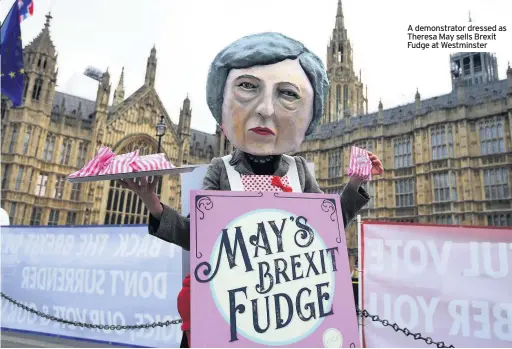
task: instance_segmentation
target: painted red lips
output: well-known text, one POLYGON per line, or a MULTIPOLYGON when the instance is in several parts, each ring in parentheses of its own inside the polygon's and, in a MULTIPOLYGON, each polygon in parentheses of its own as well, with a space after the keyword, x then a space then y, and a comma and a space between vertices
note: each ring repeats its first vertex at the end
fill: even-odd
POLYGON ((256 127, 249 130, 260 135, 275 135, 275 134, 271 129, 262 127, 256 127))

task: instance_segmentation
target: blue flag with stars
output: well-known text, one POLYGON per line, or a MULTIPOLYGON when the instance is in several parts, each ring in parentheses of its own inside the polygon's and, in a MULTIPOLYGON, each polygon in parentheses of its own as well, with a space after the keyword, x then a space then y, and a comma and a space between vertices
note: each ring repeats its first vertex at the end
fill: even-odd
POLYGON ((1 44, 0 48, 1 70, 1 93, 9 98, 13 102, 13 106, 21 106, 24 86, 24 73, 23 50, 21 36, 19 9, 16 1, 10 11, 1 27, 1 44))

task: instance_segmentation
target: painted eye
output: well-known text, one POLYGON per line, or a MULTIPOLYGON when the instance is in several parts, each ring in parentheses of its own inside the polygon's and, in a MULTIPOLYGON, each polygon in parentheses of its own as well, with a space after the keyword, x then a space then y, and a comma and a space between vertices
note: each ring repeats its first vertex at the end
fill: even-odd
POLYGON ((299 99, 300 98, 298 94, 296 92, 289 90, 282 90, 281 93, 286 96, 289 97, 291 97, 295 99, 299 99))
POLYGON ((255 85, 249 82, 243 82, 238 85, 238 86, 248 90, 255 89, 256 87, 255 85))

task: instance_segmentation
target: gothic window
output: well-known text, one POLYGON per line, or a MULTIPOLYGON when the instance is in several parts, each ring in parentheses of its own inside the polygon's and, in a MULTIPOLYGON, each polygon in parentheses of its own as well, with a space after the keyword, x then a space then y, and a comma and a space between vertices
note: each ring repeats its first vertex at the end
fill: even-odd
MULTIPOLYGON (((106 212, 104 224, 114 224, 118 225, 137 224, 147 224, 149 212, 138 196, 134 194, 131 190, 122 188, 116 181, 111 181, 108 194, 106 212)), ((144 140, 138 140, 126 146, 119 151, 120 154, 134 151, 138 149, 141 156, 156 153, 156 148, 151 144, 144 140)), ((157 194, 160 198, 162 187, 162 179, 156 189, 157 194)), ((149 178, 150 182, 153 179, 149 178)))
POLYGON ((414 192, 415 182, 413 178, 408 178, 410 179, 395 180, 395 200, 397 208, 406 207, 410 207, 414 205, 414 192))
POLYGON ((329 122, 330 122, 332 117, 331 112, 331 93, 329 90, 328 97, 328 110, 327 119, 326 117, 328 123, 329 122))
POLYGON ((372 140, 365 140, 363 141, 359 141, 354 144, 354 146, 360 148, 368 150, 368 151, 373 153, 374 151, 374 141, 372 140))
POLYGON ((1 118, 2 120, 6 117, 7 113, 7 100, 2 98, 1 103, 1 118))
POLYGON ((30 84, 30 79, 27 75, 26 73, 25 75, 25 87, 23 91, 23 98, 27 98, 28 87, 30 84))
POLYGON ((338 119, 339 117, 340 112, 341 108, 341 85, 336 85, 336 118, 334 119, 338 119))
POLYGON ((40 67, 42 62, 42 58, 40 57, 38 60, 37 67, 39 68, 40 67))
POLYGON ((494 117, 485 120, 479 124, 480 132, 480 138, 481 154, 486 155, 495 154, 505 152, 503 118, 494 118, 494 117))
POLYGON ((76 223, 77 216, 77 212, 70 211, 69 210, 67 214, 66 225, 75 225, 76 223))
POLYGON ((2 176, 2 182, 1 189, 7 189, 9 176, 10 172, 11 166, 10 164, 4 164, 4 170, 2 176))
POLYGON ((341 172, 342 160, 341 158, 342 154, 340 150, 337 150, 329 152, 328 159, 328 179, 337 178, 341 176, 341 172))
POLYGON ((213 159, 214 155, 213 149, 211 145, 209 145, 207 149, 207 153, 206 156, 208 160, 209 160, 213 159))
POLYGON ((457 216, 453 217, 456 219, 452 219, 452 215, 436 215, 435 218, 435 223, 441 225, 446 225, 459 224, 459 221, 457 216))
POLYGON ((38 177, 36 184, 35 195, 38 196, 44 197, 46 193, 46 189, 48 180, 48 174, 44 173, 41 173, 38 177))
POLYGON ((64 165, 68 165, 69 164, 70 154, 71 154, 72 140, 70 139, 65 139, 63 143, 62 152, 61 150, 60 164, 64 165))
POLYGON ((482 70, 482 66, 481 57, 480 53, 478 53, 473 56, 474 73, 480 73, 482 70))
POLYGON ((484 177, 485 199, 488 200, 497 200, 508 199, 510 196, 510 191, 508 183, 508 170, 505 168, 494 168, 490 169, 484 169, 484 177))
POLYGON ((34 86, 32 93, 32 99, 37 100, 39 100, 40 99, 43 82, 42 78, 38 77, 35 81, 34 86))
POLYGON ((59 221, 60 211, 55 209, 51 209, 50 211, 48 225, 51 226, 55 226, 59 224, 59 221))
POLYGON ((47 60, 45 57, 43 65, 43 69, 46 69, 47 65, 47 60))
POLYGON ((82 167, 85 165, 88 147, 88 146, 85 142, 81 142, 79 145, 78 151, 77 166, 78 167, 82 167))
POLYGON ((30 225, 40 225, 41 221, 42 212, 42 208, 40 207, 33 207, 32 210, 30 221, 30 225))
POLYGON ((508 226, 512 226, 512 215, 510 214, 495 214, 493 215, 488 215, 487 218, 488 222, 488 226, 501 226, 503 227, 508 226))
POLYGON ((72 183, 71 193, 70 200, 75 201, 79 201, 80 195, 81 184, 79 183, 72 183))
POLYGON ((10 210, 9 215, 9 217, 10 223, 14 225, 15 223, 16 213, 17 203, 12 201, 10 210))
POLYGON ((196 142, 194 148, 195 156, 202 157, 203 153, 202 155, 202 150, 199 142, 196 142))
POLYGON ((15 191, 19 191, 21 189, 22 179, 23 181, 24 167, 22 166, 20 166, 18 170, 18 173, 16 178, 15 187, 15 191))
POLYGON ((32 177, 34 172, 34 168, 32 167, 28 169, 30 170, 29 171, 27 175, 25 175, 25 177, 22 183, 22 185, 24 188, 24 192, 26 192, 30 193, 30 189, 31 189, 33 184, 32 181, 32 177))
POLYGON ((53 157, 54 150, 56 137, 52 134, 48 134, 45 141, 45 145, 44 146, 42 159, 46 162, 51 162, 53 157))
POLYGON ((455 173, 451 171, 442 172, 433 174, 434 188, 434 202, 457 201, 456 179, 455 173))
POLYGON ((437 160, 449 158, 454 158, 454 147, 453 130, 452 125, 441 125, 431 129, 431 140, 432 156, 432 160, 437 160))
POLYGON ((65 180, 64 176, 60 175, 57 175, 56 178, 55 184, 52 197, 58 199, 62 199, 63 197, 64 188, 65 180))
POLYGON ((25 156, 28 152, 30 143, 30 139, 32 131, 32 126, 28 125, 27 128, 24 139, 23 148, 23 150, 22 152, 25 156))
POLYGON ((339 63, 343 63, 344 61, 344 51, 343 44, 341 43, 339 43, 338 52, 338 61, 339 63))
POLYGON ((50 102, 52 87, 52 82, 49 82, 47 86, 47 88, 45 102, 48 103, 50 102))
POLYGON ((343 88, 343 105, 344 111, 348 111, 349 105, 349 92, 348 85, 345 84, 343 88))
POLYGON ((137 122, 139 123, 143 122, 143 119, 145 115, 145 111, 144 107, 140 107, 139 109, 139 113, 137 117, 137 122))
POLYGON ((375 191, 374 186, 375 188, 375 182, 367 182, 363 183, 362 187, 368 194, 370 198, 370 200, 366 206, 366 208, 374 208, 375 206, 375 191))
POLYGON ((409 167, 413 165, 412 158, 412 150, 411 143, 412 141, 411 136, 404 136, 395 139, 393 143, 394 143, 394 165, 395 169, 404 168, 409 167))
POLYGON ((463 67, 464 75, 470 75, 471 70, 470 67, 470 59, 469 57, 465 57, 463 60, 463 67))
POLYGON ((12 130, 11 141, 9 147, 9 153, 13 153, 15 149, 18 133, 18 124, 14 124, 13 126, 12 124, 12 130))

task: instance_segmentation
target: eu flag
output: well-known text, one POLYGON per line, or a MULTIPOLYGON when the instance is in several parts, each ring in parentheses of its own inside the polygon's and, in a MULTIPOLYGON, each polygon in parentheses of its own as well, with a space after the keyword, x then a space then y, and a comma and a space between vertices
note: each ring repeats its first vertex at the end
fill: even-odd
POLYGON ((22 105, 22 100, 24 85, 24 70, 23 53, 20 24, 19 9, 17 2, 15 2, 1 27, 0 57, 1 61, 1 93, 8 97, 13 103, 14 107, 22 105))

